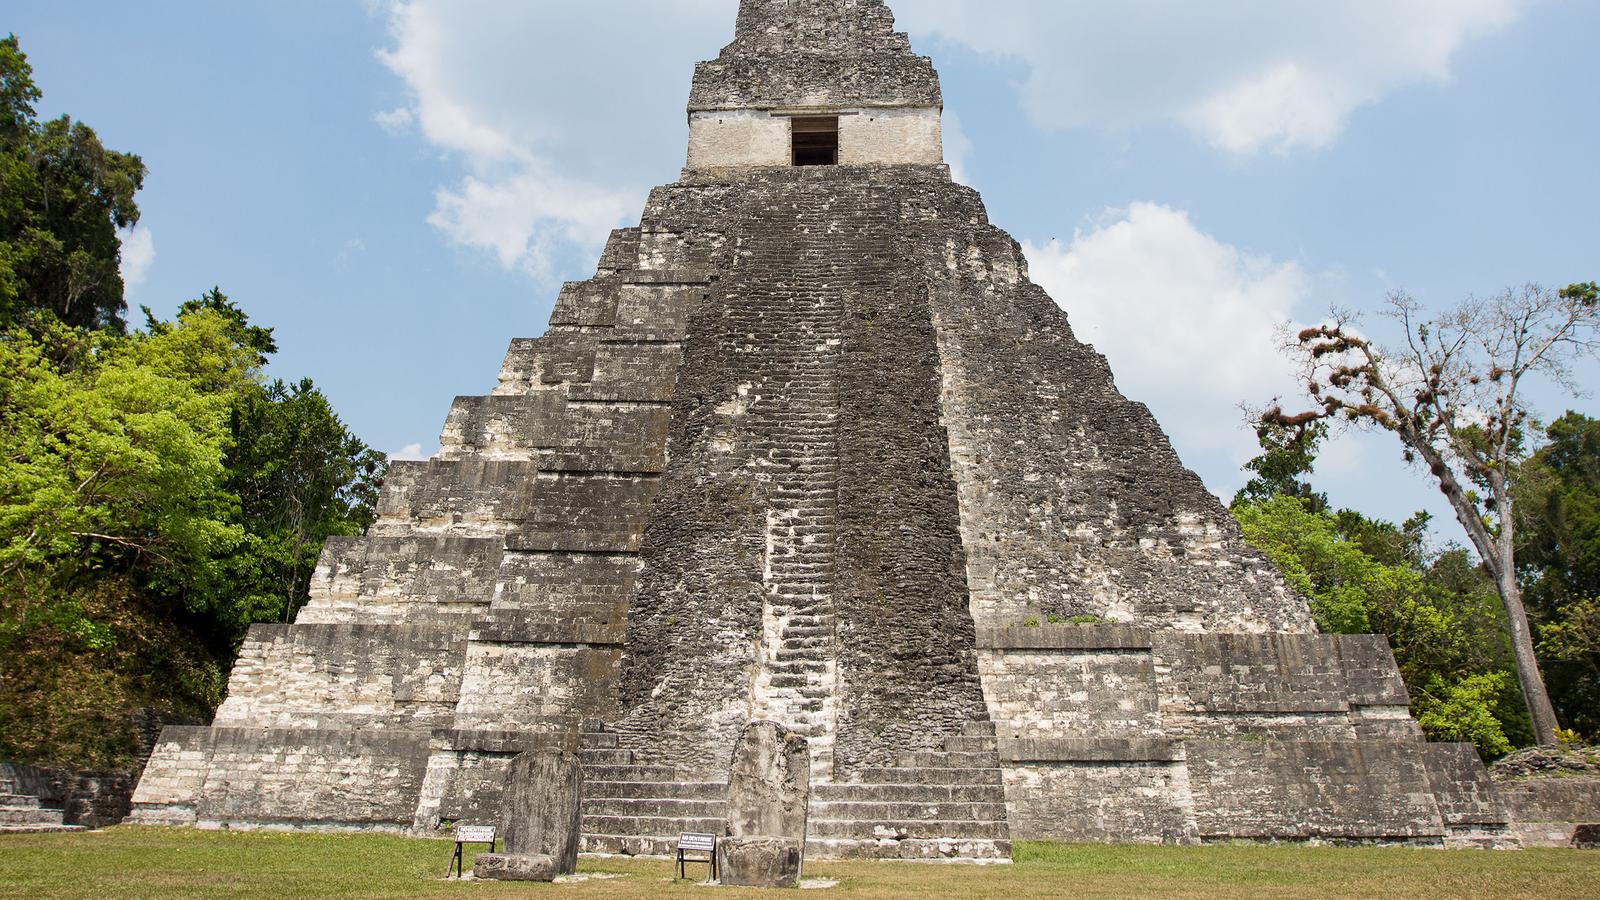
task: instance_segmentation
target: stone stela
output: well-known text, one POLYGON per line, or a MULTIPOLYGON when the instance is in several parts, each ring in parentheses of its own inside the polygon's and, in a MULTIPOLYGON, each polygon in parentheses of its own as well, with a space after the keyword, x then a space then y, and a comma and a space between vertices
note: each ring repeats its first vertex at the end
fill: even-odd
POLYGON ((553 747, 527 751, 515 757, 506 778, 499 829, 504 841, 504 853, 479 854, 474 863, 474 877, 485 880, 536 881, 550 882, 557 877, 576 874, 581 830, 582 775, 581 764, 574 754, 553 747))
POLYGON ((774 888, 798 887, 801 878, 805 851, 812 771, 811 752, 806 738, 777 722, 753 722, 743 731, 734 748, 728 783, 726 835, 717 848, 720 881, 723 885, 774 888))
POLYGON ((252 628, 212 726, 166 729, 135 795, 134 821, 153 824, 270 825, 433 832, 442 821, 495 821, 518 754, 547 747, 571 754, 582 766, 581 849, 672 857, 681 832, 726 834, 741 810, 724 773, 748 722, 782 722, 810 754, 803 851, 811 858, 1008 859, 1013 837, 1083 842, 1342 841, 1458 846, 1508 843, 1506 809, 1471 747, 1425 743, 1385 638, 1318 634, 1308 608, 1174 451, 1149 409, 1120 394, 1106 360, 1081 340, 974 190, 953 182, 943 157, 941 81, 879 0, 742 0, 730 45, 696 68, 689 96, 687 164, 677 179, 652 191, 636 226, 612 233, 592 278, 562 287, 543 337, 513 339, 492 391, 453 403, 435 459, 392 465, 370 533, 327 542, 307 605, 293 625, 252 628))

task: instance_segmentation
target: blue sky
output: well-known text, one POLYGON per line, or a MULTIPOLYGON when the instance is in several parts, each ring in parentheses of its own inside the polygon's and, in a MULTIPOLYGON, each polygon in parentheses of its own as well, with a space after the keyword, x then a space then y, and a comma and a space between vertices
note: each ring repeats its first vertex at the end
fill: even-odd
MULTIPOLYGON (((1582 0, 1349 0, 1345 2, 1134 0, 898 0, 899 21, 940 68, 953 127, 947 143, 962 179, 983 191, 993 220, 1025 243, 1036 277, 1068 310, 1079 333, 1109 356, 1125 392, 1155 409, 1189 464, 1219 493, 1232 494, 1254 443, 1234 405, 1263 402, 1292 385, 1271 340, 1276 322, 1315 320, 1332 305, 1374 309, 1390 289, 1404 289, 1435 306, 1531 280, 1553 285, 1600 278, 1599 89, 1591 66, 1600 5, 1582 0)), ((266 2, 11 0, 0 26, 19 35, 45 94, 43 114, 71 113, 95 126, 110 146, 142 154, 151 170, 127 267, 141 270, 129 298, 163 313, 216 284, 278 333, 277 375, 314 378, 361 437, 383 450, 430 453, 452 397, 489 391, 509 339, 541 333, 560 281, 589 276, 606 230, 636 221, 647 188, 675 179, 684 157, 684 108, 692 67, 731 38, 734 0, 594 0, 581 4, 516 0, 274 0, 266 2)), ((1348 437, 1328 449, 1318 481, 1339 502, 1394 519, 1439 503, 1382 437, 1348 437)), ((1546 395, 1540 407, 1596 412, 1593 400, 1546 395)), ((1590 362, 1580 380, 1600 383, 1590 362)))

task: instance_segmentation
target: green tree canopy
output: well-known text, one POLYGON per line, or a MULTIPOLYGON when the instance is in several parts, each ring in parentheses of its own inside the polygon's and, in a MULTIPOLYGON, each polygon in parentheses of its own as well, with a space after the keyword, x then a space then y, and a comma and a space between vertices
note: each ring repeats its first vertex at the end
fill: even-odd
POLYGON ((46 122, 39 122, 33 107, 41 95, 15 35, 0 41, 0 328, 16 322, 29 310, 47 310, 68 324, 91 328, 123 328, 124 287, 120 272, 120 230, 134 226, 140 218, 135 198, 147 173, 141 158, 105 148, 91 127, 65 116, 46 122))
POLYGON ((312 382, 266 381, 261 368, 274 347, 270 330, 257 327, 224 294, 215 291, 184 305, 174 321, 150 320, 148 329, 124 335, 72 328, 41 312, 0 336, 0 551, 0 756, 102 765, 127 749, 126 729, 115 727, 115 710, 135 704, 166 706, 208 714, 245 629, 254 622, 287 620, 304 600, 320 546, 331 535, 357 535, 369 525, 385 458, 351 435, 312 382))
POLYGON ((1547 443, 1524 464, 1517 507, 1519 520, 1517 557, 1531 614, 1540 638, 1539 647, 1557 710, 1572 729, 1591 736, 1600 735, 1600 420, 1570 411, 1546 429, 1547 443))

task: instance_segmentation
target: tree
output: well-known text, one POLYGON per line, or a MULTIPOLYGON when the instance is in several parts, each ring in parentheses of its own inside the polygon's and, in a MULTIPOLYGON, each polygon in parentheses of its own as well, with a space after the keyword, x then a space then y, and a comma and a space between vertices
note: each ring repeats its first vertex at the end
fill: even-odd
POLYGON ((41 96, 15 35, 0 40, 0 328, 20 320, 29 310, 47 310, 72 326, 122 330, 125 305, 120 270, 120 230, 135 226, 141 216, 134 197, 142 187, 146 169, 140 157, 107 149, 91 128, 66 116, 41 124, 32 106, 41 96))
POLYGON ((0 335, 0 757, 83 765, 119 765, 132 741, 120 717, 133 706, 161 705, 203 715, 220 699, 221 679, 251 623, 287 620, 303 600, 320 545, 328 536, 360 534, 370 522, 385 459, 350 434, 312 383, 265 382, 260 371, 273 346, 271 330, 255 326, 224 294, 216 291, 183 305, 175 321, 150 320, 146 330, 123 335, 70 327, 44 312, 0 335))
POLYGON ((1522 570, 1523 584, 1553 702, 1563 721, 1580 733, 1600 737, 1600 421, 1571 411, 1546 429, 1547 443, 1523 465, 1517 487, 1517 558, 1522 570))
POLYGON ((235 596, 252 610, 252 621, 291 621, 308 593, 310 578, 323 544, 329 537, 360 535, 374 521, 378 488, 387 468, 386 458, 349 433, 325 397, 308 378, 291 385, 279 380, 251 393, 236 410, 234 422, 236 441, 227 461, 229 489, 240 498, 250 551, 237 557, 235 596))
POLYGON ((1288 416, 1279 405, 1267 410, 1262 421, 1287 428, 1324 420, 1389 431, 1401 442, 1407 462, 1419 462, 1432 476, 1494 580, 1507 614, 1518 679, 1540 744, 1556 744, 1559 725, 1536 659, 1534 639, 1521 593, 1515 559, 1515 488, 1531 415, 1523 389, 1530 379, 1541 377, 1576 393, 1571 364, 1600 348, 1600 288, 1591 282, 1554 292, 1533 286, 1507 291, 1488 300, 1470 299, 1443 315, 1427 321, 1418 302, 1401 293, 1390 296, 1389 313, 1403 327, 1404 345, 1390 350, 1363 336, 1354 317, 1336 312, 1329 323, 1301 331, 1287 346, 1299 358, 1313 409, 1288 416))
POLYGON ((1276 423, 1257 422, 1257 435, 1264 452, 1246 463, 1244 468, 1255 475, 1236 495, 1234 504, 1261 502, 1280 495, 1294 496, 1306 500, 1313 512, 1320 512, 1328 508, 1327 495, 1315 491, 1305 478, 1314 472, 1317 451, 1328 430, 1327 423, 1318 421, 1289 428, 1276 423))

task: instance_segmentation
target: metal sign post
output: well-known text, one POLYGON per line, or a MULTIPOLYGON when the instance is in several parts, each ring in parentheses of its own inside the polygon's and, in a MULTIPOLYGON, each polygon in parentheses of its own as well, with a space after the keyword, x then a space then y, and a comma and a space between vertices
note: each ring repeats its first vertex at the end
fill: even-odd
POLYGON ((446 878, 461 878, 464 874, 464 846, 468 844, 488 844, 490 853, 494 853, 497 842, 497 830, 495 826, 483 825, 457 825, 454 832, 455 842, 455 849, 446 873, 446 878))

